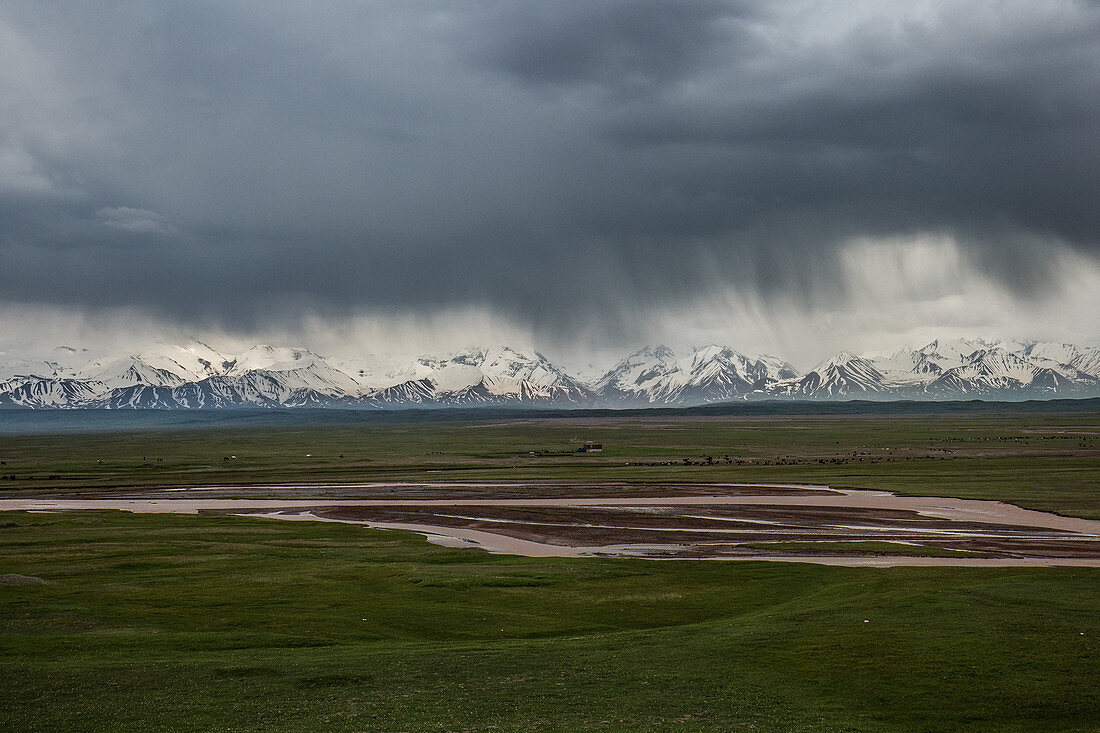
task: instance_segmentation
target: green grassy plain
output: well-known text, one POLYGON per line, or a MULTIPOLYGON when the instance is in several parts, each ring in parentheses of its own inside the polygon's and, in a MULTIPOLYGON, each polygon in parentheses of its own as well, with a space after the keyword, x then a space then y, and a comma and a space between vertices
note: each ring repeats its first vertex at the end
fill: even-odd
MULTIPOLYGON (((45 514, 0 514, 0 730, 239 730, 466 731, 560 730, 1083 731, 1100 728, 1100 570, 1084 568, 846 568, 784 563, 605 559, 527 559, 436 547, 415 536, 345 525, 203 515, 45 514)), ((0 435, 0 497, 218 484, 242 487, 304 481, 538 481, 538 494, 620 491, 599 482, 626 481, 643 488, 664 482, 793 482, 1000 500, 1077 516, 1100 518, 1100 415, 1020 415, 571 418, 317 427, 92 432, 63 435, 0 435), (602 454, 574 453, 585 439, 604 443, 602 454)))
POLYGON ((102 513, 34 514, 10 512, 0 517, 0 572, 40 578, 45 584, 0 586, 0 728, 7 730, 344 730, 421 731, 554 730, 824 730, 829 731, 1094 730, 1100 717, 1100 625, 1097 569, 860 569, 774 563, 517 558, 435 547, 413 536, 321 523, 283 523, 251 518, 102 513))
POLYGON ((792 482, 890 490, 900 493, 1004 500, 1030 508, 1100 519, 1100 413, 1059 415, 791 416, 769 418, 607 417, 510 420, 289 428, 248 428, 43 435, 0 435, 0 496, 104 488, 140 488, 152 486, 245 485, 292 482, 417 481, 684 482, 792 482), (579 454, 574 451, 587 439, 604 443, 603 453, 579 454))

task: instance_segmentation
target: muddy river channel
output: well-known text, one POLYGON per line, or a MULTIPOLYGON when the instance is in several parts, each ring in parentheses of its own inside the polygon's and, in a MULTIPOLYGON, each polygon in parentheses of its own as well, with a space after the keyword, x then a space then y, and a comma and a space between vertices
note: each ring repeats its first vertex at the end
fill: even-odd
POLYGON ((350 522, 376 528, 417 532, 436 544, 536 557, 586 556, 789 561, 858 566, 933 565, 950 566, 1100 566, 1100 521, 1058 516, 997 502, 931 497, 904 497, 881 491, 844 490, 812 485, 670 485, 665 487, 616 485, 556 486, 541 496, 539 484, 372 484, 217 487, 161 490, 135 494, 0 500, 0 509, 33 511, 118 510, 142 513, 209 513, 243 515, 282 520, 350 522))

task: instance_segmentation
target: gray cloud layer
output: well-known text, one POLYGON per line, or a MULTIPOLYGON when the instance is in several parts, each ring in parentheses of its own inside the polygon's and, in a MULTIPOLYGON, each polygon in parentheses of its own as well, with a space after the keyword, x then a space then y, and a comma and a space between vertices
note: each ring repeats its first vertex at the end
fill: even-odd
POLYGON ((311 313, 333 316, 480 305, 550 333, 597 309, 616 328, 627 328, 638 305, 681 304, 707 289, 733 287, 764 298, 814 302, 845 298, 837 253, 851 238, 929 235, 954 237, 975 266, 1024 294, 1052 287, 1045 257, 1054 245, 1100 257, 1100 4, 1064 1, 886 3, 611 0, 540 2, 82 2, 60 5, 16 0, 0 13, 0 298, 89 309, 132 305, 176 322, 248 329, 311 313))

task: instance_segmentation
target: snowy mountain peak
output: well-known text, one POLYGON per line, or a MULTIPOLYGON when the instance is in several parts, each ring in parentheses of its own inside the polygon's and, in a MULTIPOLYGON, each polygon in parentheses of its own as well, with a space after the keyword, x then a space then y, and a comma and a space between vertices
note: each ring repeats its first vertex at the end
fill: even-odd
POLYGON ((758 357, 758 361, 764 369, 764 374, 766 381, 772 382, 791 378, 798 375, 797 370, 787 361, 779 357, 765 354, 758 357))
POLYGON ((592 396, 586 387, 533 349, 518 349, 507 345, 492 348, 470 347, 446 357, 422 356, 400 374, 401 379, 392 385, 369 394, 368 398, 382 404, 411 401, 417 404, 434 401, 446 404, 502 404, 516 402, 560 402, 574 403, 590 401, 592 396))
POLYGON ((1094 347, 1081 349, 1081 354, 1070 362, 1073 367, 1085 374, 1095 378, 1100 379, 1100 348, 1094 347))
POLYGON ((948 362, 953 366, 957 366, 978 351, 987 350, 1004 346, 1004 342, 995 341, 978 338, 970 339, 960 338, 952 339, 937 339, 916 351, 939 363, 948 362))
POLYGON ((804 376, 792 378, 775 383, 769 390, 772 395, 795 396, 813 398, 858 397, 887 393, 889 389, 885 382, 884 375, 866 358, 844 351, 824 361, 804 376))
POLYGON ((289 347, 274 347, 267 345, 259 345, 250 348, 232 360, 224 373, 228 375, 238 375, 254 370, 287 371, 306 367, 317 361, 324 361, 321 357, 306 349, 289 347))
POLYGON ((815 367, 814 371, 822 371, 842 367, 851 364, 871 364, 865 358, 847 351, 842 351, 837 354, 825 360, 815 367))
POLYGON ((701 403, 742 397, 779 378, 779 374, 794 376, 795 372, 787 363, 772 357, 765 359, 752 359, 728 347, 713 344, 694 348, 689 356, 678 358, 672 350, 664 346, 650 347, 637 351, 621 361, 594 384, 593 389, 600 397, 644 403, 701 403))
POLYGON ((155 367, 136 355, 130 355, 102 364, 97 364, 87 378, 100 382, 109 389, 128 387, 139 384, 161 387, 184 384, 185 380, 177 371, 155 367))
POLYGON ((143 360, 154 367, 174 372, 189 379, 202 379, 210 376, 224 374, 231 364, 231 359, 201 341, 193 339, 183 346, 164 342, 158 342, 152 346, 139 352, 143 360))
POLYGON ((675 355, 672 349, 664 345, 656 345, 658 346, 644 348, 640 353, 645 353, 651 355, 656 358, 661 359, 674 358, 675 355))
POLYGON ((600 396, 633 397, 646 396, 646 401, 655 401, 659 393, 667 393, 669 380, 681 371, 674 353, 666 346, 651 347, 647 346, 625 357, 600 378, 592 387, 600 396))
POLYGON ((1071 364, 1080 359, 1082 352, 1077 346, 1071 344, 1047 342, 1036 342, 1027 345, 1023 353, 1028 357, 1056 363, 1071 364))

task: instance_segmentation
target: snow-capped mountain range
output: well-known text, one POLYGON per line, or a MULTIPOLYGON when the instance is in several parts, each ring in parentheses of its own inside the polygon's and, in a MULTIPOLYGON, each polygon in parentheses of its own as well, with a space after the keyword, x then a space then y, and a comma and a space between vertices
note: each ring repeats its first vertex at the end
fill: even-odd
POLYGON ((103 357, 70 347, 58 347, 46 359, 0 361, 0 408, 131 408, 336 407, 374 409, 455 406, 615 407, 701 404, 744 399, 1029 399, 1100 396, 1100 348, 1057 343, 955 339, 934 341, 922 347, 884 355, 837 354, 802 375, 785 360, 769 355, 749 357, 728 347, 708 345, 680 355, 665 346, 648 347, 627 356, 594 381, 575 378, 533 349, 472 348, 444 357, 426 356, 399 367, 374 357, 336 363, 306 349, 260 345, 231 356, 195 340, 185 346, 161 344, 129 354, 103 357))
POLYGON ((612 403, 656 404, 695 404, 730 400, 768 389, 769 385, 797 376, 797 372, 786 362, 773 356, 748 357, 727 347, 707 346, 696 349, 689 355, 680 358, 666 346, 640 350, 622 360, 593 384, 592 388, 601 401, 612 403))

